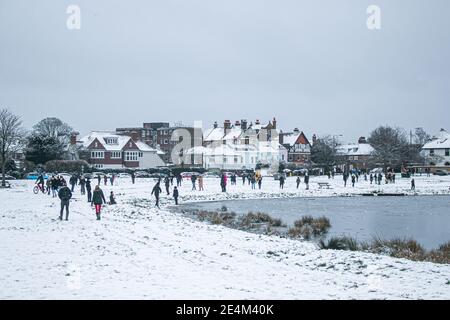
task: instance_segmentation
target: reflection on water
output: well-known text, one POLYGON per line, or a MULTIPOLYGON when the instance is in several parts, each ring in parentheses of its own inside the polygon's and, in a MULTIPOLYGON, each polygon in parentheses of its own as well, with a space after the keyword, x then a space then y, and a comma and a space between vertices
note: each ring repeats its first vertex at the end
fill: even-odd
POLYGON ((346 234, 360 240, 369 240, 375 236, 385 239, 389 239, 397 237, 404 238, 413 238, 428 249, 434 248, 450 240, 450 196, 417 196, 415 197, 343 197, 321 198, 303 198, 243 200, 189 204, 189 208, 211 210, 219 209, 224 205, 231 211, 242 214, 252 211, 258 211, 268 213, 273 217, 280 218, 288 225, 293 225, 294 221, 305 215, 310 215, 314 217, 325 216, 330 219, 332 225, 330 236, 346 234))

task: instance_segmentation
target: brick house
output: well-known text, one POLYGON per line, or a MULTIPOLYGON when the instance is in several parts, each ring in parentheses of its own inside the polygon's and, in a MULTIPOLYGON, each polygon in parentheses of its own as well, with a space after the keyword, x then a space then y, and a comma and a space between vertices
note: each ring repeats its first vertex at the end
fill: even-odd
POLYGON ((288 150, 288 154, 287 163, 293 163, 297 165, 306 165, 310 164, 311 158, 311 145, 305 134, 296 127, 292 132, 284 133, 280 133, 280 144, 284 146, 288 150))
POLYGON ((77 143, 81 152, 85 155, 85 160, 94 167, 100 169, 117 169, 126 168, 141 169, 154 168, 165 165, 161 158, 161 152, 151 147, 143 142, 125 135, 121 135, 111 132, 105 132, 95 131, 84 137, 77 143))
POLYGON ((367 170, 370 168, 370 164, 373 157, 374 148, 369 144, 366 141, 365 137, 360 137, 357 144, 353 144, 341 145, 337 147, 337 155, 343 171, 356 169, 361 170, 367 170))

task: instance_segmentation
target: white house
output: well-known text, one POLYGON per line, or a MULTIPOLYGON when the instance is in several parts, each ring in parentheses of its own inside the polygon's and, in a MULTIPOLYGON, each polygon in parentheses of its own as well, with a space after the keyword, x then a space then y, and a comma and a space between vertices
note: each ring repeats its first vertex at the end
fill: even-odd
POLYGON ((429 142, 424 145, 422 149, 422 155, 426 158, 427 165, 436 166, 446 166, 450 167, 450 134, 446 130, 443 129, 429 142))
POLYGON ((128 136, 118 135, 113 132, 94 131, 77 142, 78 146, 80 147, 80 151, 84 151, 87 155, 87 161, 96 168, 101 169, 119 169, 124 168, 145 169, 166 166, 160 156, 162 152, 155 149, 140 141, 136 141, 128 136))
POLYGON ((204 136, 204 148, 191 148, 186 154, 203 155, 203 164, 206 169, 237 170, 254 170, 258 164, 273 166, 278 165, 282 157, 287 158, 287 150, 279 144, 276 128, 276 119, 266 126, 262 126, 258 120, 248 125, 246 120, 236 121, 233 126, 229 120, 225 121, 222 128, 215 123, 213 128, 206 130, 204 136))

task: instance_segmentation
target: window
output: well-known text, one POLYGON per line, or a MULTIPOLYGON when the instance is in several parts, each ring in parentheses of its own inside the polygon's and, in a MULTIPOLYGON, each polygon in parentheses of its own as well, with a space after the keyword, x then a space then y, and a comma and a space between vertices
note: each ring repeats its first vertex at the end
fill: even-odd
POLYGON ((103 167, 103 165, 101 164, 95 164, 94 167, 100 169, 104 168, 103 167))
POLYGON ((143 152, 139 152, 139 157, 142 158, 143 156, 143 152))
POLYGON ((234 156, 234 163, 237 164, 238 162, 238 157, 236 156, 234 156))
POLYGON ((450 156, 450 149, 445 149, 445 155, 446 157, 450 156))
POLYGON ((104 159, 104 151, 92 151, 91 154, 91 158, 94 159, 104 159))
POLYGON ((227 163, 227 158, 225 157, 223 157, 223 163, 227 163))
POLYGON ((105 137, 106 144, 111 145, 119 144, 118 143, 118 138, 114 137, 107 137, 106 139, 105 137))
POLYGON ((168 145, 166 144, 168 144, 168 140, 166 138, 164 141, 164 144, 168 145))
POLYGON ((138 161, 139 152, 132 151, 129 151, 125 152, 125 161, 138 161))
POLYGON ((430 149, 429 152, 430 156, 434 156, 435 154, 435 150, 434 149, 430 149))
POLYGON ((121 159, 122 157, 122 153, 119 151, 114 151, 112 152, 111 153, 111 159, 121 159))

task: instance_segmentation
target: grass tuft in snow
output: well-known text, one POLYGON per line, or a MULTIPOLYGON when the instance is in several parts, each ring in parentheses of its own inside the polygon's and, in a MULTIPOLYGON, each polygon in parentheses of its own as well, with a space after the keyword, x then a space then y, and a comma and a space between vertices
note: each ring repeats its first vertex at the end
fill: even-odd
POLYGON ((314 218, 311 216, 304 216, 299 220, 295 221, 294 226, 288 230, 288 235, 293 238, 302 238, 306 240, 313 238, 320 237, 326 235, 331 227, 331 224, 329 219, 325 217, 314 218))
POLYGON ((360 246, 355 238, 344 236, 342 237, 333 237, 331 238, 327 241, 322 240, 319 242, 319 246, 321 249, 340 250, 356 251, 360 250, 360 246))

